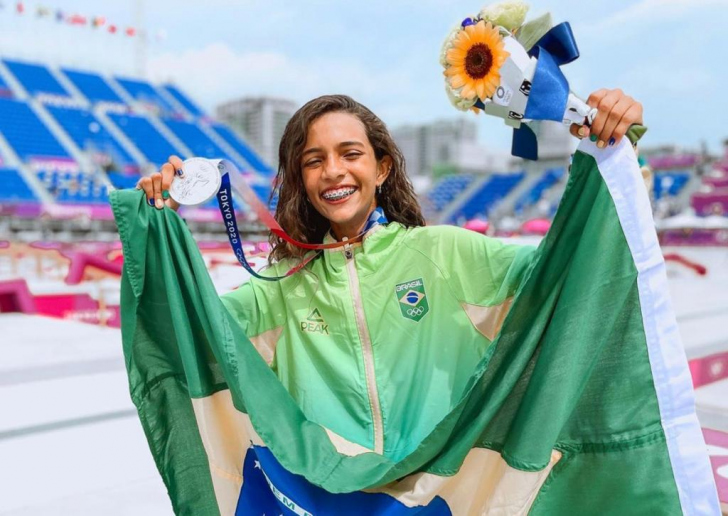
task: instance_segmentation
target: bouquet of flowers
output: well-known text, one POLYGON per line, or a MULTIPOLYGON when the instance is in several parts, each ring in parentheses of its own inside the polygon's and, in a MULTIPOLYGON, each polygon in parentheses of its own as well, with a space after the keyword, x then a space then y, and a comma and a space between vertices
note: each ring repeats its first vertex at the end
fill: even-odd
POLYGON ((535 135, 529 124, 542 120, 560 121, 566 124, 590 124, 597 112, 570 91, 568 83, 559 67, 580 57, 569 23, 563 23, 553 27, 549 13, 524 24, 528 6, 519 0, 513 0, 485 7, 475 16, 467 17, 450 32, 443 45, 440 58, 444 71, 446 91, 452 104, 462 111, 481 111, 504 119, 505 123, 514 128, 513 155, 537 160, 537 143, 535 135))

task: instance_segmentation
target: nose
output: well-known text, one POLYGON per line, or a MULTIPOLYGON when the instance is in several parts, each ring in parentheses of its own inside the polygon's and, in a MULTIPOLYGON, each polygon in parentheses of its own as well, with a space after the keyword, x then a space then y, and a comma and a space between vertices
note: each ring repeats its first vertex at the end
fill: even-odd
POLYGON ((334 180, 338 179, 342 177, 346 174, 346 170, 342 163, 333 156, 329 156, 326 160, 324 166, 323 173, 322 175, 323 179, 334 180))

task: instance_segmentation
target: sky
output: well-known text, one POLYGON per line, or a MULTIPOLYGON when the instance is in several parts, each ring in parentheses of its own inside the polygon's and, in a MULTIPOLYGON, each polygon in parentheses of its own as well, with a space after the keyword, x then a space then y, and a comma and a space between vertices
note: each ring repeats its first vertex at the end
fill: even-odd
MULTIPOLYGON (((301 104, 321 94, 338 93, 349 94, 376 112, 390 127, 466 116, 477 121, 480 142, 495 150, 509 149, 511 132, 499 119, 460 113, 450 105, 444 92, 442 70, 438 62, 441 43, 451 28, 467 16, 477 13, 485 2, 445 0, 371 0, 356 2, 325 0, 209 0, 201 1, 57 0, 24 3, 27 14, 17 15, 14 2, 0 1, 0 56, 68 66, 133 77, 144 71, 150 80, 175 82, 211 114, 219 103, 246 95, 266 95, 289 98, 301 104), (35 16, 37 5, 92 16, 101 16, 120 26, 138 26, 141 19, 149 35, 147 49, 141 53, 135 39, 88 28, 73 27, 35 16)), ((728 136, 722 117, 728 115, 728 96, 723 91, 728 78, 725 55, 728 12, 728 0, 614 0, 608 3, 571 0, 533 0, 528 19, 550 10, 555 22, 571 22, 582 57, 563 68, 574 92, 585 98, 599 88, 619 88, 643 103, 648 132, 643 145, 677 144, 692 150, 704 143, 715 153, 728 136)))

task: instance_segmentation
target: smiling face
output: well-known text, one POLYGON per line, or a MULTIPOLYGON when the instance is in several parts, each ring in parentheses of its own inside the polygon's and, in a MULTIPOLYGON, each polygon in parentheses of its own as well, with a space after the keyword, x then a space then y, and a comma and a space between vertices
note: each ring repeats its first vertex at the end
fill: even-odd
POLYGON ((376 208, 376 189, 386 178, 392 165, 391 157, 385 155, 379 162, 367 136, 365 126, 356 116, 341 112, 330 112, 316 119, 309 127, 301 163, 303 181, 308 198, 315 209, 331 223, 331 227, 337 239, 356 236, 363 230, 369 214, 376 208))

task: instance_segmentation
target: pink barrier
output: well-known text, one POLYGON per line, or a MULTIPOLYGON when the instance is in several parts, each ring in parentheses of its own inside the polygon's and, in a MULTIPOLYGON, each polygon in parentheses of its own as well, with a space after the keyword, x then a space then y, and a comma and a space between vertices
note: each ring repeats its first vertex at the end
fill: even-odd
POLYGON ((713 448, 716 453, 710 455, 710 460, 713 471, 719 498, 721 505, 725 506, 728 502, 728 479, 719 473, 719 468, 725 470, 728 465, 728 454, 724 454, 724 450, 728 450, 728 434, 715 430, 703 428, 702 430, 707 445, 713 447, 721 448, 720 450, 713 448))
POLYGON ((695 359, 689 361, 689 366, 691 373, 694 389, 723 379, 728 378, 728 351, 704 357, 695 359))
POLYGON ((66 284, 73 285, 81 283, 88 275, 91 270, 96 269, 104 273, 116 276, 121 276, 122 270, 123 258, 121 264, 117 262, 112 262, 104 258, 95 255, 84 253, 75 253, 70 257, 71 263, 65 280, 66 284))
POLYGON ((699 160, 699 156, 695 155, 682 155, 678 156, 660 156, 648 158, 648 162, 651 168, 655 170, 678 168, 687 168, 695 166, 699 160))
POLYGON ((34 296, 38 315, 39 314, 64 319, 68 319, 86 323, 107 325, 113 327, 120 327, 120 313, 119 306, 110 306, 100 307, 98 302, 93 299, 87 294, 54 294, 34 296))
POLYGON ((689 229, 677 229, 665 230, 658 234, 659 241, 662 246, 684 246, 707 247, 728 247, 728 230, 708 229, 689 229))
POLYGON ((549 230, 551 225, 551 221, 547 219, 533 219, 526 222, 521 226, 521 230, 523 234, 545 235, 549 230))
POLYGON ((29 290, 25 281, 21 279, 0 282, 0 313, 17 312, 32 314, 36 313, 36 306, 34 299, 29 290))
POLYGON ((489 223, 486 221, 478 219, 474 219, 465 223, 463 227, 466 229, 477 232, 478 233, 485 234, 489 228, 489 223))
POLYGON ((721 177, 707 177, 703 178, 703 183, 711 186, 715 188, 728 188, 728 176, 721 177))
POLYGON ((696 214, 701 215, 723 215, 728 214, 728 189, 724 188, 720 188, 709 192, 703 193, 699 192, 692 195, 691 204, 695 210, 696 214))

